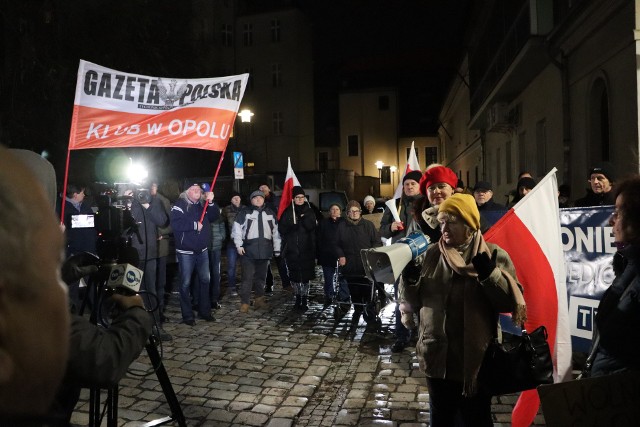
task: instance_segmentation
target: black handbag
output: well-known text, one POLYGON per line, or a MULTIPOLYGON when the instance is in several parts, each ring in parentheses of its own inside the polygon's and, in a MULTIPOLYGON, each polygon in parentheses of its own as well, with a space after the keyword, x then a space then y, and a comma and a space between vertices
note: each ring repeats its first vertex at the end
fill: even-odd
POLYGON ((491 343, 486 351, 482 366, 478 375, 478 380, 482 390, 492 395, 499 395, 513 393, 536 388, 539 384, 553 384, 553 365, 549 346, 547 342, 548 335, 545 327, 541 326, 530 333, 523 329, 522 335, 503 333, 503 341, 501 345, 496 339, 491 343))

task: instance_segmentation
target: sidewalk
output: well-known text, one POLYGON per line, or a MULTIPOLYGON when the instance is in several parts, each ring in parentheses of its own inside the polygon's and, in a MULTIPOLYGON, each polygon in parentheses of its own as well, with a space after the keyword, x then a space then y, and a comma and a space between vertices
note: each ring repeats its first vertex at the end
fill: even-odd
MULTIPOLYGON (((319 279, 312 284, 310 309, 305 314, 293 312, 293 296, 277 286, 270 298, 270 309, 240 314, 238 296, 224 296, 221 309, 215 311, 216 322, 198 321, 194 328, 180 323, 180 311, 177 295, 173 295, 167 313, 172 321, 163 328, 173 336, 173 341, 163 343, 162 360, 189 426, 382 426, 398 427, 429 426, 428 397, 424 375, 419 371, 414 347, 409 347, 398 355, 389 351, 393 341, 393 306, 389 305, 381 312, 382 326, 377 330, 368 326, 361 316, 355 319, 353 310, 336 322, 332 307, 323 310, 322 286, 319 279)), ((119 385, 118 426, 140 426, 169 415, 170 410, 156 374, 152 372, 148 355, 144 352, 132 366, 129 374, 119 385)), ((510 426, 510 414, 517 395, 495 397, 493 408, 495 426, 510 426)), ((89 422, 88 390, 83 390, 80 402, 72 419, 72 424, 86 426, 89 422)), ((535 426, 545 425, 543 416, 539 413, 535 420, 535 426)), ((165 425, 179 425, 174 422, 165 425)))

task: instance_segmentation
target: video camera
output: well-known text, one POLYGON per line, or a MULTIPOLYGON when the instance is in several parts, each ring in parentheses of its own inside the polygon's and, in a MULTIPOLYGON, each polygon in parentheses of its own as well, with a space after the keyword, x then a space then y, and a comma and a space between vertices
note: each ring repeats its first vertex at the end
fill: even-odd
MULTIPOLYGON (((98 242, 97 249, 98 255, 102 260, 121 261, 122 256, 131 246, 131 239, 134 234, 139 238, 138 231, 138 224, 132 216, 131 211, 134 200, 142 204, 151 202, 150 190, 129 184, 114 184, 120 188, 108 187, 102 190, 97 197, 96 227, 98 235, 98 242), (126 190, 132 190, 133 195, 124 195, 126 190)), ((126 262, 134 263, 127 259, 126 262)))

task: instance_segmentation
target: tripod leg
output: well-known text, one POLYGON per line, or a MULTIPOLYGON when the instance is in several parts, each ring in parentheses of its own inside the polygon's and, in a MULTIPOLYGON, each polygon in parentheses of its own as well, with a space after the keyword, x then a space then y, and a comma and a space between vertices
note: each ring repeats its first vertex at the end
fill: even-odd
POLYGON ((171 410, 171 415, 173 420, 177 421, 180 427, 186 427, 187 425, 179 402, 172 387, 169 377, 158 352, 154 336, 152 336, 149 342, 146 346, 147 353, 154 368, 168 404, 171 410))
POLYGON ((90 388, 90 414, 89 427, 99 427, 101 418, 100 403, 100 388, 90 388))
POLYGON ((107 427, 117 427, 118 399, 118 385, 108 390, 108 395, 107 400, 108 398, 107 411, 107 427))

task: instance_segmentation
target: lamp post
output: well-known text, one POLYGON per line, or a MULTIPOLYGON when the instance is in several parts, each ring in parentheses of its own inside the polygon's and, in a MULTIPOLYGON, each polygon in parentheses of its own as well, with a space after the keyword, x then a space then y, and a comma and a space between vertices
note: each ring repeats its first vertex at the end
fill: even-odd
POLYGON ((397 167, 394 165, 390 167, 390 170, 392 174, 392 187, 395 188, 395 174, 397 170, 397 167))
MULTIPOLYGON (((250 109, 242 109, 238 114, 241 120, 241 123, 248 123, 248 125, 241 125, 242 129, 239 133, 238 144, 241 148, 244 145, 245 155, 248 147, 248 138, 246 126, 250 126, 251 121, 254 114, 250 109), (240 144, 240 134, 242 134, 242 144, 240 144)), ((236 191, 240 192, 240 180, 236 178, 235 181, 235 185, 236 191)), ((235 174, 235 163, 234 165, 234 176, 235 174)))
POLYGON ((380 160, 379 160, 375 162, 375 164, 378 170, 379 174, 379 195, 382 195, 380 194, 381 192, 380 188, 381 184, 381 171, 384 164, 384 162, 380 160))

